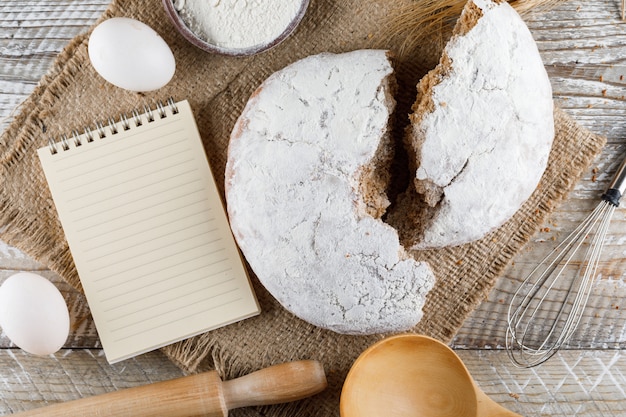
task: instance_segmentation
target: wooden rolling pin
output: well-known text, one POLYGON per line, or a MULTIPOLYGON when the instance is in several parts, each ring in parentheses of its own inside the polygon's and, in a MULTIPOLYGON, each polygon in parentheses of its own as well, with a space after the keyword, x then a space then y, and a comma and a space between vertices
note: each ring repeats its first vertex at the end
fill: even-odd
POLYGON ((138 387, 131 388, 77 400, 52 405, 16 414, 16 416, 75 417, 81 416, 150 417, 161 415, 172 417, 194 416, 217 417, 226 417, 230 409, 249 406, 264 405, 294 401, 313 395, 325 389, 327 385, 326 377, 322 365, 316 361, 297 361, 272 366, 230 381, 222 381, 216 372, 212 371, 138 387))

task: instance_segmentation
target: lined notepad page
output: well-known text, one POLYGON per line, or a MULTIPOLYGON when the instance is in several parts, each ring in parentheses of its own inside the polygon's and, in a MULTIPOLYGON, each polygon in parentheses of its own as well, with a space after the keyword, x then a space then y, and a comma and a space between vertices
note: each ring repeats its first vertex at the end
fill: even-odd
POLYGON ((105 127, 107 136, 101 139, 95 129, 91 143, 87 133, 80 136, 80 146, 71 140, 56 144, 56 154, 49 146, 39 149, 38 153, 108 361, 113 363, 257 314, 259 308, 230 230, 228 223, 189 104, 184 101, 163 107, 163 119, 158 110, 153 110, 154 121, 148 121, 147 114, 128 120, 129 129, 125 130, 122 122, 117 123, 118 133, 112 135, 110 127, 105 127))

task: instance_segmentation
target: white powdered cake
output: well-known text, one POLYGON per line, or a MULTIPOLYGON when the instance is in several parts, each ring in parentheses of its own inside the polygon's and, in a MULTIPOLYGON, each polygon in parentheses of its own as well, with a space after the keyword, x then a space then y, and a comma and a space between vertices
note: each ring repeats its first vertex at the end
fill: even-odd
POLYGON ((531 33, 514 9, 506 1, 475 0, 467 5, 451 39, 447 45, 439 65, 420 82, 407 142, 415 149, 417 164, 415 187, 431 207, 422 218, 421 232, 405 243, 414 249, 420 249, 463 244, 481 238, 510 218, 534 191, 546 167, 554 135, 553 106, 551 85, 531 33))
POLYGON ((232 132, 226 171, 226 196, 232 229, 243 253, 261 282, 284 307, 307 322, 342 333, 365 334, 408 330, 420 320, 426 295, 435 282, 430 268, 407 255, 403 248, 422 249, 459 245, 481 238, 510 218, 534 191, 545 169, 554 136, 553 105, 550 83, 532 36, 520 17, 504 0, 472 0, 466 6, 438 66, 419 82, 417 100, 405 138, 416 179, 389 212, 387 195, 393 151, 389 122, 395 104, 393 71, 385 51, 365 50, 336 55, 322 54, 305 58, 270 76, 252 96, 232 132))
POLYGON ((226 174, 226 194, 229 216, 234 234, 248 262, 262 283, 285 308, 310 323, 342 333, 363 334, 407 330, 421 319, 425 296, 434 284, 434 277, 428 266, 405 255, 396 231, 379 219, 388 205, 384 190, 389 178, 392 145, 389 135, 389 119, 394 106, 392 68, 385 52, 376 50, 360 50, 337 55, 323 54, 303 59, 270 76, 251 98, 235 126, 230 142, 226 174))

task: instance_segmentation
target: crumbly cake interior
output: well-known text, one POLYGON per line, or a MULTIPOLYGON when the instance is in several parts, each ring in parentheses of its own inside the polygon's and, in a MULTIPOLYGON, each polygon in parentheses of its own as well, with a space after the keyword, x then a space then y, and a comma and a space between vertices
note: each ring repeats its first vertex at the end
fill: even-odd
MULTIPOLYGON (((361 216, 368 215, 376 219, 380 219, 385 213, 390 204, 388 193, 392 177, 391 172, 391 167, 395 155, 392 135, 393 127, 392 128, 393 120, 390 116, 387 129, 382 138, 373 159, 369 165, 361 167, 358 177, 359 187, 359 198, 357 210, 361 216)), ((394 97, 397 90, 397 84, 394 76, 390 74, 383 81, 380 87, 380 91, 384 93, 386 103, 388 108, 395 108, 395 101, 394 97)))

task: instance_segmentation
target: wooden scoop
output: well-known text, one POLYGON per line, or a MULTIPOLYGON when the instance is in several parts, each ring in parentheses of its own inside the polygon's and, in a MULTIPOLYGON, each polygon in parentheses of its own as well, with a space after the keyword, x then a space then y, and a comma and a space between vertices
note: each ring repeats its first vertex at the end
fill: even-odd
POLYGON ((53 405, 17 414, 19 416, 73 417, 80 416, 150 417, 159 416, 177 417, 190 416, 227 417, 229 409, 248 406, 265 405, 298 400, 320 392, 326 388, 327 382, 323 368, 318 361, 298 361, 273 366, 230 381, 222 382, 217 373, 213 371, 143 386, 53 405))
POLYGON ((521 416, 505 409, 491 400, 474 382, 465 366, 452 349, 437 340, 424 336, 407 334, 387 338, 375 344, 362 353, 353 365, 345 381, 341 395, 340 406, 341 417, 508 417, 521 416))

